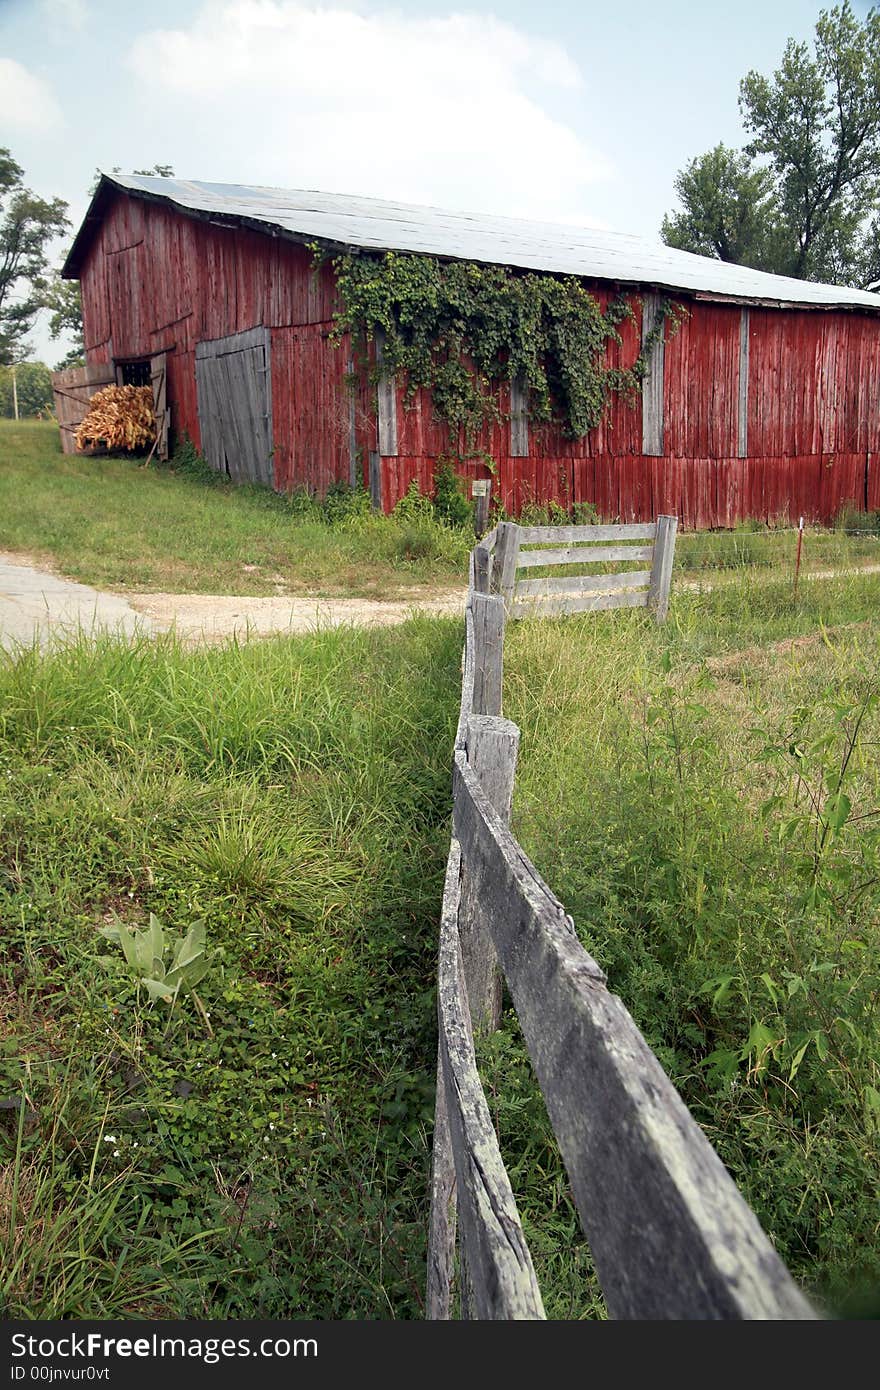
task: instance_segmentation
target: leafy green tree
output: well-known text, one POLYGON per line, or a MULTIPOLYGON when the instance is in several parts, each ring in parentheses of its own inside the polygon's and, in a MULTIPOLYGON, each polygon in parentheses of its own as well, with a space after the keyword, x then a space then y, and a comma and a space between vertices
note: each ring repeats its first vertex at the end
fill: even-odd
POLYGON ((670 246, 723 260, 762 268, 772 260, 773 180, 768 170, 754 167, 750 157, 720 144, 704 155, 692 160, 676 177, 674 187, 684 210, 664 217, 661 232, 664 241, 670 246))
POLYGON ((0 149, 0 364, 8 364, 23 357, 26 351, 25 338, 43 304, 47 285, 49 244, 68 227, 67 204, 61 199, 43 200, 25 187, 23 170, 12 157, 8 147, 0 149))
POLYGON ((53 409, 53 391, 50 370, 43 362, 21 362, 13 366, 0 366, 0 417, 14 418, 16 392, 18 401, 18 413, 21 418, 47 417, 53 409), (13 386, 13 373, 15 373, 15 390, 13 386))
POLYGON ((56 364, 56 370, 83 364, 85 358, 80 286, 78 281, 64 280, 55 272, 46 290, 45 305, 51 312, 49 323, 50 336, 54 342, 63 334, 68 334, 71 345, 65 357, 56 364))
POLYGON ((779 68, 768 78, 752 70, 740 83, 740 107, 748 140, 740 155, 721 146, 692 162, 677 176, 676 187, 684 210, 664 218, 661 234, 669 245, 801 278, 860 285, 876 277, 878 237, 869 224, 880 194, 880 14, 873 8, 861 23, 847 0, 819 15, 813 47, 789 39, 779 68))

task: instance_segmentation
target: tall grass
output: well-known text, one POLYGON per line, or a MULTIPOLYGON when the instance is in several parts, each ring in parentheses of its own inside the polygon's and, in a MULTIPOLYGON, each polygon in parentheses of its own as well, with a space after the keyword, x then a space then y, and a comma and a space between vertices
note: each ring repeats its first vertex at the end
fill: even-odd
MULTIPOLYGON (((460 624, 422 618, 400 628, 186 650, 172 639, 85 642, 0 657, 0 1093, 3 1295, 8 1315, 31 1317, 409 1317, 422 1315, 427 1187, 435 1057, 434 1004, 437 916, 449 830, 449 767, 460 683, 460 624), (152 911, 175 936, 203 920, 211 965, 199 989, 204 1018, 190 997, 155 1004, 99 928, 146 925, 152 911)), ((876 708, 865 704, 876 668, 879 579, 863 575, 801 588, 742 578, 707 592, 678 592, 663 630, 637 612, 511 625, 507 640, 505 708, 524 728, 514 825, 798 1276, 836 1302, 877 1269, 877 1234, 868 1195, 876 1179, 876 853, 876 708), (865 711, 841 788, 834 785, 863 703, 865 711), (830 816, 841 824, 814 853, 830 816)), ((484 1076, 552 1317, 602 1316, 602 1304, 531 1071, 512 1023, 485 1050, 484 1076)))
POLYGON ((425 1205, 435 1049, 432 999, 437 899, 447 844, 449 760, 459 681, 460 636, 455 622, 423 621, 381 633, 340 630, 308 638, 186 652, 173 641, 73 643, 46 656, 28 650, 0 665, 0 997, 6 1016, 0 1048, 0 1097, 25 1097, 25 1110, 8 1112, 0 1234, 11 1254, 4 1274, 6 1306, 18 1316, 373 1317, 421 1315, 425 1205), (138 928, 152 911, 177 935, 199 919, 206 922, 210 969, 198 990, 207 1018, 187 999, 155 1004, 97 930, 119 921, 138 928))
MULTIPOLYGON (((601 964, 796 1276, 833 1308, 880 1286, 880 1240, 874 1198, 880 1176, 880 1027, 876 994, 880 973, 880 782, 875 755, 880 729, 880 630, 876 618, 880 579, 857 578, 806 587, 797 605, 786 587, 751 584, 673 598, 672 621, 663 630, 632 614, 515 625, 508 631, 504 712, 523 726, 513 829, 572 914, 582 939, 601 964)), ((540 1230, 560 1226, 560 1205, 545 1198, 559 1186, 548 1132, 523 1063, 514 1023, 494 1048, 520 1082, 519 1104, 533 1115, 529 1144, 543 1152, 544 1194, 526 1184, 526 1211, 540 1230)), ((524 1139, 515 1109, 508 1117, 509 1141, 518 1156, 524 1139)))

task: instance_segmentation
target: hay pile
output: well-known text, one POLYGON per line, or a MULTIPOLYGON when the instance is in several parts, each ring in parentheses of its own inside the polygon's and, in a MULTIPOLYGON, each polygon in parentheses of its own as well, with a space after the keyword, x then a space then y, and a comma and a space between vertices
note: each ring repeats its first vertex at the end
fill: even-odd
POLYGON ((114 451, 121 450, 132 451, 146 447, 155 440, 156 434, 152 387, 123 386, 109 385, 96 393, 90 400, 88 412, 77 428, 75 434, 76 447, 79 452, 91 452, 102 446, 114 451))

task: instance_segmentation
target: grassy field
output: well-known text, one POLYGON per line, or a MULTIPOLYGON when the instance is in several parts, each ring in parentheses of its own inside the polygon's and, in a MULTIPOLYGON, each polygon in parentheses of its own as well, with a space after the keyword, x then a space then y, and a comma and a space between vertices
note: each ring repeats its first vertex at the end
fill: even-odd
MULTIPOLYGON (((280 497, 264 488, 232 487, 199 468, 144 468, 139 460, 62 456, 54 422, 13 422, 0 420, 0 549, 24 553, 78 581, 121 591, 254 595, 313 594, 328 597, 404 598, 466 583, 468 549, 474 540, 468 528, 439 524, 426 500, 402 503, 391 518, 374 514, 363 495, 339 496, 325 508, 303 497, 280 497)), ((676 551, 677 572, 717 584, 745 569, 766 576, 794 577, 797 537, 790 529, 747 524, 730 531, 679 535, 676 551)), ((850 510, 835 530, 808 529, 803 546, 802 572, 880 564, 880 516, 850 510)), ((559 509, 530 508, 529 524, 569 521, 559 509)))
POLYGON ((8 1317, 418 1317, 424 1290, 423 1249, 435 1040, 433 987, 438 893, 448 845, 449 758, 459 684, 460 632, 452 621, 185 652, 172 642, 78 644, 50 655, 0 659, 0 1100, 4 1164, 0 1190, 0 1315, 8 1317), (194 997, 154 1003, 101 928, 146 926, 152 911, 175 941, 203 920, 210 966, 194 997))
POLYGON ((260 487, 234 487, 163 468, 142 467, 139 460, 62 456, 55 422, 0 422, 0 549, 26 552, 79 582, 125 591, 251 595, 299 594, 392 598, 466 583, 467 555, 474 537, 405 507, 393 518, 373 514, 364 498, 329 525, 326 512, 302 498, 289 500, 260 487))
MULTIPOLYGON (((51 654, 0 658, 0 1079, 2 1311, 6 1317, 421 1317, 435 1052, 434 997, 438 906, 449 831, 450 755, 459 692, 460 623, 423 618, 391 631, 348 631, 186 652, 173 642, 75 644, 51 654), (204 921, 210 965, 194 994, 154 1003, 106 929, 147 926, 153 912, 174 941, 204 921)), ((751 583, 677 596, 665 630, 635 612, 511 626, 508 643, 505 710, 524 728, 515 826, 798 1277, 837 1306, 877 1273, 878 977, 878 576, 808 586, 795 604, 789 586, 751 583)), ((531 1071, 510 1018, 483 1056, 487 1087, 551 1317, 602 1316, 602 1304, 531 1071)))
MULTIPOLYGON (((391 631, 345 631, 191 651, 170 640, 85 643, 0 657, 0 1317, 421 1317, 435 1056, 434 991, 438 906, 449 832, 450 756, 459 692, 460 623, 422 619, 391 631), (188 931, 206 931, 206 973, 170 1007, 129 968, 120 940, 155 914, 166 964, 188 931)), ((685 538, 678 556, 693 577, 710 570, 713 587, 679 587, 665 628, 632 611, 509 628, 504 711, 524 729, 514 825, 797 1276, 834 1309, 880 1281, 878 1225, 880 820, 878 672, 880 576, 865 573, 793 586, 773 533, 741 529, 724 540, 737 562, 719 564, 711 538, 685 538)), ((47 425, 0 430, 0 546, 34 552, 84 581, 139 587, 266 592, 280 555, 288 588, 322 589, 343 555, 359 574, 346 592, 394 594, 394 585, 457 579, 469 539, 412 510, 392 520, 348 514, 332 525, 314 508, 119 461, 61 459, 47 425)), ((531 1069, 512 1018, 484 1050, 483 1073, 551 1317, 602 1317, 602 1303, 531 1069)), ((847 564, 872 560, 874 538, 816 534, 813 551, 847 564)))
MULTIPOLYGON (((674 599, 670 623, 662 630, 632 615, 517 624, 508 631, 504 709, 524 730, 513 821, 521 842, 574 916, 581 938, 607 973, 794 1273, 831 1309, 880 1306, 880 1234, 875 1197, 880 1183, 880 766, 876 755, 880 739, 880 577, 805 585, 796 604, 789 586, 749 583, 674 599)), ((541 1250, 574 1219, 558 1159, 512 1018, 486 1053, 503 1137, 513 1149, 541 1250)), ((550 1267, 574 1303, 581 1278, 590 1300, 589 1259, 578 1247, 550 1267)))

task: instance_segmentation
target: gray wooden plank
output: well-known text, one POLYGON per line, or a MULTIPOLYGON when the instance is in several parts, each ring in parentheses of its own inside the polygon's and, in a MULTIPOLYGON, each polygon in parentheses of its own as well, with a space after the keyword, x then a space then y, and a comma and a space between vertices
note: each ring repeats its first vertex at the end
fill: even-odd
POLYGON ((260 346, 268 347, 271 337, 271 330, 263 325, 258 325, 247 330, 215 339, 205 339, 196 344, 195 353, 196 359, 207 359, 260 346))
POLYGON ((476 483, 472 494, 474 502, 474 524, 475 534, 478 540, 487 532, 491 498, 491 480, 480 480, 480 488, 478 492, 476 483))
POLYGON ((511 615, 515 618, 531 617, 536 618, 610 609, 643 607, 648 605, 648 590, 636 590, 620 593, 574 595, 544 598, 536 597, 513 603, 511 615))
POLYGON ((468 720, 474 711, 474 692, 476 673, 475 629, 471 595, 465 611, 465 636, 462 655, 462 678, 459 717, 456 733, 455 749, 464 749, 466 745, 468 720))
POLYGON ((530 580, 518 580, 514 596, 517 601, 534 596, 550 596, 556 594, 582 594, 592 592, 610 592, 641 587, 650 583, 652 570, 598 574, 574 575, 547 577, 530 580))
POLYGON ((465 995, 458 931, 458 846, 453 843, 448 864, 441 922, 438 980, 438 1009, 441 1057, 453 1154, 460 1230, 469 1273, 476 1318, 497 1320, 543 1319, 544 1310, 535 1274, 477 1070, 465 995))
POLYGON ((150 360, 150 373, 156 430, 155 454, 159 460, 166 461, 169 456, 169 432, 170 414, 167 404, 167 355, 164 351, 152 356, 150 360))
POLYGON ((500 596, 475 592, 471 594, 470 605, 473 616, 473 636, 475 659, 472 712, 481 715, 501 715, 504 637, 505 633, 505 604, 500 596))
POLYGON ((519 376, 512 379, 510 383, 510 453, 512 457, 528 457, 529 453, 528 398, 527 382, 519 376))
POLYGON ((252 454, 249 444, 246 421, 247 401, 242 354, 237 352, 218 356, 214 361, 215 379, 217 387, 217 409, 221 447, 225 451, 230 476, 234 483, 257 482, 252 466, 252 454))
MULTIPOLYGON (((647 368, 642 384, 642 453, 647 456, 662 456, 664 449, 664 387, 665 331, 654 344, 648 355, 647 368)), ((646 293, 643 297, 642 326, 642 346, 661 317, 659 295, 646 293)))
POLYGON ((634 524, 615 525, 542 526, 518 527, 521 547, 537 543, 551 542, 560 544, 589 543, 603 541, 620 541, 640 539, 653 539, 656 528, 654 523, 646 524, 634 524))
POLYGON ((266 329, 267 337, 262 352, 262 391, 263 449, 262 461, 263 467, 263 477, 266 484, 274 488, 276 483, 275 472, 272 403, 272 380, 271 335, 266 329))
POLYGON ((492 560, 493 558, 491 548, 480 542, 472 551, 473 561, 473 577, 470 587, 476 592, 486 594, 490 592, 492 560))
POLYGON ((493 568, 491 580, 493 591, 499 593, 507 605, 512 602, 516 577, 517 563, 520 541, 520 529, 515 523, 499 522, 498 526, 493 568))
POLYGON ((205 358, 196 358, 195 366, 198 412, 201 442, 201 451, 206 460, 214 470, 221 473, 225 472, 224 463, 221 453, 218 408, 215 401, 214 379, 216 372, 216 365, 213 359, 205 358))
POLYGON ((799 1319, 815 1317, 714 1151, 648 1047, 620 1000, 607 990, 602 971, 577 940, 572 922, 496 813, 462 752, 455 752, 454 830, 476 888, 484 897, 493 937, 560 1147, 611 1317, 650 1319, 799 1319))
MULTIPOLYGON (((469 872, 467 861, 461 861, 461 890, 458 924, 466 993, 473 1030, 478 1034, 494 1032, 500 1024, 502 1000, 502 981, 496 953, 485 911, 486 905, 469 872)), ((473 715, 467 722, 467 761, 504 824, 509 824, 520 735, 517 725, 500 717, 473 715)))
POLYGON ((457 1206, 455 1170, 447 1107, 442 1052, 438 1043, 435 1114, 432 1144, 432 1158, 427 1267, 426 1314, 427 1320, 449 1320, 451 1316, 454 1257, 457 1222, 457 1206))
MULTIPOLYGON (((438 1039, 437 1079, 435 1103, 435 1118, 432 1145, 432 1172, 428 1240, 426 1318, 430 1320, 448 1320, 451 1316, 452 1290, 457 1219, 456 1177, 446 1097, 442 1046, 438 1039)), ((453 836, 447 861, 441 912, 441 938, 444 923, 457 923, 460 900, 460 848, 453 836)), ((440 1018, 438 1001, 438 1027, 442 1026, 440 1018)))
POLYGON ((567 564, 587 564, 612 561, 638 561, 651 560, 653 556, 653 546, 619 545, 590 547, 576 546, 566 546, 526 551, 520 549, 517 564, 520 569, 567 564))
POLYGON ((664 622, 667 618, 677 527, 677 516, 658 516, 658 527, 648 600, 649 606, 653 609, 658 623, 664 622))
POLYGON ((739 367, 738 386, 738 431, 737 454, 741 459, 748 456, 748 394, 749 372, 749 310, 743 306, 740 315, 739 367))
MULTIPOLYGON (((377 385, 378 441, 378 451, 381 456, 396 456, 398 452, 397 400, 395 375, 387 375, 383 373, 377 385)), ((377 330, 375 342, 377 367, 381 373, 384 359, 384 334, 377 330)))
POLYGON ((235 361, 241 361, 246 407, 246 447, 250 456, 249 471, 256 482, 271 486, 274 480, 271 456, 271 443, 269 425, 269 409, 270 374, 268 352, 266 345, 258 345, 236 355, 235 361))

